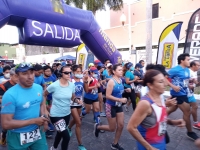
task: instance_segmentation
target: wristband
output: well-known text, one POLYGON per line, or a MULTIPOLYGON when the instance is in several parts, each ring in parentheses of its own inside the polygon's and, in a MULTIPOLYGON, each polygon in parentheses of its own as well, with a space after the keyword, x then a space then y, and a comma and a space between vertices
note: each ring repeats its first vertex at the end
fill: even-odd
POLYGON ((49 118, 45 115, 41 115, 41 117, 48 119, 49 118))
POLYGON ((84 81, 84 83, 88 83, 88 81, 84 81))

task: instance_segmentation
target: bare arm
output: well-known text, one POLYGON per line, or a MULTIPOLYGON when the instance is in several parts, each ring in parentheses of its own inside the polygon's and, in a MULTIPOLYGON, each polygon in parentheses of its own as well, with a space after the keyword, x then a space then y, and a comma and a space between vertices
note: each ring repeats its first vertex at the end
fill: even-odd
POLYGON ((48 121, 48 119, 42 117, 26 120, 14 120, 13 118, 14 114, 1 114, 1 120, 2 128, 6 130, 8 130, 20 128, 33 124, 42 125, 46 122, 44 121, 48 121))
POLYGON ((139 125, 146 117, 147 116, 152 113, 152 110, 150 105, 148 101, 143 100, 139 102, 136 108, 136 109, 130 119, 128 124, 127 129, 131 135, 147 149, 151 149, 152 147, 142 136, 139 132, 137 128, 139 125))

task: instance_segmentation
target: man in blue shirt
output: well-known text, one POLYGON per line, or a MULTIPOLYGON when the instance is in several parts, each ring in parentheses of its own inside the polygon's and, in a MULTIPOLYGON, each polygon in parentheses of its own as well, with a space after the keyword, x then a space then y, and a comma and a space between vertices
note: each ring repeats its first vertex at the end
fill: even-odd
MULTIPOLYGON (((184 53, 178 56, 178 66, 171 68, 168 73, 169 73, 169 78, 170 76, 173 85, 180 87, 180 91, 176 91, 173 89, 170 90, 170 94, 172 95, 172 98, 176 98, 178 106, 183 113, 183 119, 185 120, 186 124, 187 132, 188 130, 187 135, 190 139, 194 140, 198 139, 198 135, 197 137, 196 133, 192 132, 192 128, 190 118, 190 105, 189 105, 187 93, 188 89, 190 76, 190 72, 188 67, 190 66, 190 55, 186 53, 184 53)), ((173 106, 175 107, 175 111, 177 106, 173 106)))
MULTIPOLYGON (((50 67, 46 65, 46 66, 43 67, 44 75, 43 73, 44 81, 47 88, 50 84, 51 84, 56 81, 56 78, 52 76, 52 71, 51 67, 50 67)), ((46 104, 47 109, 50 113, 50 109, 52 104, 52 94, 50 94, 52 93, 48 94, 46 99, 46 101, 47 99, 46 104)), ((47 124, 49 125, 49 129, 46 133, 46 137, 52 137, 53 135, 51 131, 54 131, 54 128, 52 124, 51 123, 47 124)))
POLYGON ((43 69, 41 65, 37 64, 34 66, 35 75, 34 82, 34 83, 38 84, 42 86, 45 91, 46 87, 43 75, 42 76, 43 72, 43 69))
POLYGON ((46 140, 45 135, 42 129, 40 129, 40 126, 44 126, 45 129, 47 129, 47 124, 49 120, 45 118, 45 101, 43 101, 43 91, 42 87, 38 85, 33 83, 34 81, 34 73, 32 65, 27 63, 22 63, 17 66, 15 71, 18 77, 18 81, 19 83, 14 86, 7 91, 4 95, 2 101, 2 108, 1 112, 2 128, 8 130, 7 137, 8 150, 27 149, 34 150, 36 149, 47 150, 48 148, 46 140))

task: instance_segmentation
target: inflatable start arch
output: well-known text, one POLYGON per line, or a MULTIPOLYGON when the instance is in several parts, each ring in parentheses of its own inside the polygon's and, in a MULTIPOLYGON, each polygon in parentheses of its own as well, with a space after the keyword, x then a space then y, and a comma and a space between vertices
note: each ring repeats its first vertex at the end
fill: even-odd
POLYGON ((111 41, 103 31, 98 24, 94 17, 92 12, 72 7, 65 4, 63 0, 0 0, 0 28, 6 24, 10 25, 17 26, 19 30, 19 43, 21 44, 36 45, 47 46, 68 47, 78 45, 80 44, 80 38, 88 47, 94 54, 99 60, 103 61, 107 58, 111 60, 112 63, 116 63, 121 62, 121 55, 111 41))

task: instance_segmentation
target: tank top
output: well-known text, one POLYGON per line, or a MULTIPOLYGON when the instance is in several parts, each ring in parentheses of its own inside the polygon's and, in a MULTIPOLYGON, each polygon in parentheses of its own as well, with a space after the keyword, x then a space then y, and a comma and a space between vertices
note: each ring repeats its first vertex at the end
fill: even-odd
MULTIPOLYGON (((79 82, 78 82, 73 79, 72 80, 73 84, 74 82, 75 88, 75 95, 76 97, 81 99, 82 101, 83 97, 82 99, 83 93, 83 81, 81 78, 79 82)), ((71 100, 71 106, 82 106, 79 104, 72 101, 74 100, 71 100)))
MULTIPOLYGON (((119 98, 122 98, 122 94, 124 91, 124 87, 120 78, 120 83, 118 83, 114 78, 110 78, 114 81, 114 88, 113 86, 112 96, 119 98)), ((116 101, 111 100, 107 99, 106 102, 107 103, 113 106, 116 106, 116 101)))
POLYGON ((150 144, 155 144, 159 145, 159 149, 164 150, 166 145, 165 140, 165 134, 167 125, 166 123, 167 117, 167 113, 166 108, 164 105, 160 106, 153 102, 151 98, 150 99, 147 95, 143 97, 142 96, 141 100, 147 100, 150 104, 153 110, 151 115, 147 116, 141 123, 138 127, 138 129, 141 134, 146 141, 150 144))
MULTIPOLYGON (((98 88, 94 88, 94 89, 89 90, 87 94, 86 91, 84 97, 91 100, 97 100, 98 96, 98 88)), ((94 78, 90 77, 92 80, 92 81, 89 85, 89 87, 91 87, 95 86, 98 82, 98 80, 94 78)))

